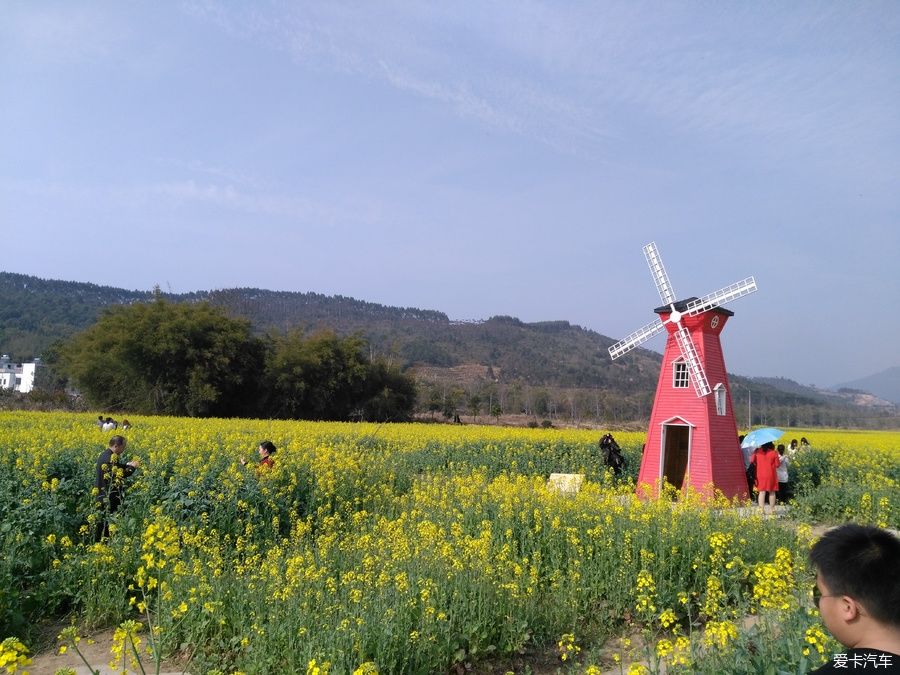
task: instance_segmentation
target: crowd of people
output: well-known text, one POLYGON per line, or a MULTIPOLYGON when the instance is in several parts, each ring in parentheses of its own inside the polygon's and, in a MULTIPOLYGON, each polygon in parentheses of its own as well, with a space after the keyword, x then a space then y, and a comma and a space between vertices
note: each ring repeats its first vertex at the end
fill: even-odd
MULTIPOLYGON (((116 420, 109 416, 105 417, 103 415, 99 415, 95 425, 103 431, 110 431, 118 429, 119 424, 116 420)), ((132 426, 126 418, 122 423, 122 429, 126 430, 132 426)))
POLYGON ((772 440, 757 447, 745 447, 743 443, 745 436, 739 436, 743 453, 749 493, 756 492, 758 505, 767 513, 774 512, 775 503, 785 504, 793 498, 793 486, 789 469, 797 453, 811 446, 806 437, 791 440, 788 448, 783 444, 775 445, 772 440))

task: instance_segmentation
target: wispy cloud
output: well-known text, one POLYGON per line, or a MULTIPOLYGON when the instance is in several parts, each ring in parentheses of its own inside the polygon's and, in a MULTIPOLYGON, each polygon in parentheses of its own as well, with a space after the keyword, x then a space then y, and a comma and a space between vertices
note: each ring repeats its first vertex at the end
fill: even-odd
POLYGON ((410 92, 431 100, 449 104, 460 115, 477 119, 491 126, 517 133, 523 132, 523 124, 512 115, 502 113, 486 100, 474 94, 465 84, 447 85, 437 81, 423 80, 409 74, 402 74, 382 60, 379 64, 384 73, 385 78, 390 84, 398 89, 410 92))
POLYGON ((401 2, 355 5, 328 2, 302 6, 275 4, 238 11, 209 0, 189 5, 191 11, 227 31, 284 51, 305 67, 363 75, 410 94, 445 105, 457 115, 504 132, 528 137, 563 151, 600 150, 607 139, 633 134, 632 119, 638 114, 679 132, 688 131, 743 142, 769 140, 815 150, 874 140, 866 119, 889 123, 899 102, 895 74, 900 51, 900 11, 889 3, 873 7, 806 5, 737 7, 708 5, 668 6, 632 2, 576 5, 529 1, 448 6, 401 2))
POLYGON ((96 8, 66 3, 51 5, 25 3, 20 5, 10 4, 5 7, 0 28, 0 39, 5 45, 5 49, 27 55, 28 59, 41 63, 100 62, 129 42, 130 32, 127 22, 118 20, 114 15, 96 8))
POLYGON ((349 8, 333 2, 299 8, 288 6, 270 10, 274 15, 255 9, 233 12, 209 1, 185 5, 193 16, 205 18, 233 36, 256 41, 286 53, 302 67, 361 76, 380 81, 397 90, 444 105, 461 118, 470 119, 497 130, 531 138, 566 152, 578 152, 584 142, 597 142, 606 135, 595 114, 570 94, 556 92, 551 79, 546 82, 523 74, 516 62, 492 65, 479 59, 489 35, 478 35, 464 19, 445 9, 399 4, 349 8))
MULTIPOLYGON (((377 205, 348 202, 346 198, 340 201, 316 200, 301 196, 289 195, 268 191, 250 191, 226 182, 200 181, 189 179, 178 179, 135 185, 118 186, 29 181, 0 181, 0 192, 27 198, 64 210, 66 206, 77 205, 84 207, 101 204, 104 212, 120 216, 126 216, 136 210, 167 208, 188 208, 205 207, 288 221, 298 225, 337 227, 374 225, 380 221, 380 211, 377 205)), ((264 226, 264 220, 259 222, 260 227, 264 226)))

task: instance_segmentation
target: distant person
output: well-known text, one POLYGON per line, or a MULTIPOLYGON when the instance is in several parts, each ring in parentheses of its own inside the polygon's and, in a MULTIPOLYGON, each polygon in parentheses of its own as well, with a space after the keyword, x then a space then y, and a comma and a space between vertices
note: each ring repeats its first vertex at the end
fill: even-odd
MULTIPOLYGON (((275 445, 270 440, 265 440, 259 444, 257 449, 260 459, 259 463, 257 465, 257 470, 266 470, 274 467, 274 458, 273 456, 277 450, 275 445)), ((248 462, 243 456, 240 460, 241 464, 246 466, 248 462)))
POLYGON ((802 437, 801 436, 799 449, 808 449, 810 446, 810 444, 806 437, 802 437))
POLYGON ((778 482, 778 489, 777 498, 780 503, 787 503, 792 497, 792 488, 789 475, 788 467, 792 459, 786 453, 784 444, 779 444, 777 447, 780 462, 776 470, 778 482))
POLYGON ((107 417, 101 426, 104 431, 111 431, 116 429, 118 425, 117 422, 110 417, 107 417))
POLYGON ((126 419, 124 419, 122 425, 122 427, 123 431, 128 430, 131 426, 130 422, 126 419))
POLYGON ((816 570, 817 605, 823 623, 830 633, 847 649, 834 655, 830 662, 811 672, 816 674, 844 672, 849 670, 864 669, 871 665, 875 672, 900 673, 900 546, 900 539, 889 532, 879 528, 852 524, 846 524, 827 531, 812 547, 808 556, 816 570))
POLYGON ((798 449, 798 443, 797 439, 791 439, 789 447, 787 450, 788 456, 792 457, 795 455, 798 449))
POLYGON ((109 536, 109 517, 116 512, 124 499, 125 487, 125 479, 132 475, 140 465, 138 459, 123 464, 121 457, 127 442, 123 436, 115 435, 110 439, 108 447, 98 457, 95 467, 95 500, 99 515, 95 530, 94 540, 98 543, 102 539, 109 536))
POLYGON ((96 423, 96 426, 102 430, 105 421, 103 415, 99 415, 96 423))
POLYGON ((598 444, 604 464, 608 468, 612 469, 616 476, 620 476, 625 466, 625 458, 619 446, 613 437, 611 433, 607 433, 601 439, 598 444))
POLYGON ((746 471, 750 466, 750 459, 752 454, 755 449, 755 446, 751 445, 744 447, 743 442, 745 438, 745 435, 739 435, 738 440, 741 450, 745 468, 746 471))
POLYGON ((756 476, 756 488, 758 492, 758 503, 765 513, 774 513, 774 509, 778 487, 777 469, 780 463, 780 458, 775 448, 774 443, 770 441, 757 448, 751 457, 751 464, 755 466, 756 476), (766 509, 767 500, 770 508, 766 509))

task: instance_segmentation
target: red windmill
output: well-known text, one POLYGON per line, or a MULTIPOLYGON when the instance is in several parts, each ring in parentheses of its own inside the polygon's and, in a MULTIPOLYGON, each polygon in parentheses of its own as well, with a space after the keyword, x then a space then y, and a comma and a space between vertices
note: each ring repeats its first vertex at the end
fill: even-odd
POLYGON ((643 249, 664 306, 654 309, 660 319, 636 331, 608 349, 614 360, 666 329, 668 335, 638 479, 638 491, 656 493, 663 479, 681 490, 689 485, 709 496, 712 488, 722 491, 727 497, 746 496, 748 491, 742 455, 739 445, 728 380, 719 336, 732 312, 720 306, 757 290, 755 279, 751 277, 703 297, 677 300, 655 245, 652 241, 643 249))

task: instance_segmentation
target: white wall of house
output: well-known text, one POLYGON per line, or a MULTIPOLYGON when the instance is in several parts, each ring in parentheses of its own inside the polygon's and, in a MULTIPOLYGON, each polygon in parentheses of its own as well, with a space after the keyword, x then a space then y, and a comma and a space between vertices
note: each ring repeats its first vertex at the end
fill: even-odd
POLYGON ((16 364, 11 361, 8 355, 2 355, 0 358, 0 388, 7 389, 12 389, 25 393, 29 392, 34 388, 36 369, 38 364, 35 362, 16 364))

